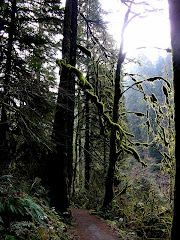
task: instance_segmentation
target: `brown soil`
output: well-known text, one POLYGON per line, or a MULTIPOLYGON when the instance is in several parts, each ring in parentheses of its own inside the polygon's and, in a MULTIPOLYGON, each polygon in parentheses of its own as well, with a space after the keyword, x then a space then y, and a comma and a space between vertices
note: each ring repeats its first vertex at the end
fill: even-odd
POLYGON ((117 235, 114 229, 111 227, 104 221, 100 219, 96 216, 94 215, 90 215, 88 211, 87 210, 77 209, 71 209, 75 222, 76 228, 74 229, 74 233, 75 239, 82 240, 120 240, 117 235))

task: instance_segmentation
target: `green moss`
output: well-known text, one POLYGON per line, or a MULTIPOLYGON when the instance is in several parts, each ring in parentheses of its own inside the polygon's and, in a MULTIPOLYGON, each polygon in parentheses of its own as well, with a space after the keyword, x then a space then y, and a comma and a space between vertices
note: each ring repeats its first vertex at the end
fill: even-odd
POLYGON ((97 96, 92 93, 91 92, 90 97, 91 101, 96 104, 100 103, 99 102, 99 100, 97 96))
POLYGON ((110 125, 114 124, 113 123, 109 116, 107 114, 103 113, 104 118, 106 122, 110 125))
POLYGON ((68 63, 67 65, 65 60, 57 60, 56 62, 58 63, 59 67, 62 67, 63 66, 67 68, 74 73, 76 73, 74 74, 78 77, 79 83, 80 86, 85 88, 87 89, 91 89, 93 88, 91 84, 85 79, 82 72, 78 69, 69 64, 68 63))
POLYGON ((99 109, 101 113, 104 113, 104 106, 103 102, 99 102, 99 109))
MULTIPOLYGON (((61 67, 62 65, 69 69, 71 71, 75 73, 79 80, 78 84, 82 87, 83 90, 87 95, 91 101, 91 102, 95 104, 102 115, 105 121, 109 126, 112 129, 114 129, 119 133, 116 140, 117 140, 116 143, 119 147, 120 148, 124 150, 128 153, 132 154, 136 160, 142 164, 143 166, 147 166, 141 159, 139 155, 135 149, 129 146, 124 142, 123 141, 123 136, 126 140, 127 139, 127 135, 133 137, 135 136, 123 130, 121 126, 118 124, 113 122, 110 118, 104 111, 104 106, 103 102, 100 102, 98 96, 91 92, 90 89, 93 89, 92 85, 85 79, 82 72, 76 68, 67 63, 63 60, 57 60, 57 64, 61 67)), ((142 115, 142 113, 138 113, 138 115, 142 115)))
POLYGON ((83 46, 78 44, 77 47, 85 54, 89 57, 91 57, 91 51, 87 49, 87 48, 83 46))
POLYGON ((113 123, 111 123, 114 128, 120 133, 124 132, 123 131, 123 130, 119 124, 115 123, 111 122, 113 123))
POLYGON ((143 167, 147 167, 147 164, 141 160, 140 156, 136 150, 130 146, 124 145, 124 150, 128 153, 132 154, 137 161, 142 164, 143 167))

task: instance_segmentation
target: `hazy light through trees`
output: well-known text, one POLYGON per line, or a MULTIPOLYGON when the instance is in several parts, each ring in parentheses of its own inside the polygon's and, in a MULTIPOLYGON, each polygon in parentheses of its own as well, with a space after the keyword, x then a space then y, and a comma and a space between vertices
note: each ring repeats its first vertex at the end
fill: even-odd
MULTIPOLYGON (((141 6, 139 5, 134 8, 134 12, 141 13, 142 17, 137 17, 133 19, 127 28, 125 34, 124 51, 131 55, 137 54, 136 48, 144 47, 149 48, 148 54, 150 58, 155 58, 158 54, 162 55, 164 51, 157 51, 157 48, 165 49, 170 48, 170 29, 168 9, 168 1, 164 0, 154 0, 152 1, 145 1, 150 4, 151 4, 149 8, 154 9, 161 9, 158 11, 150 12, 146 14, 142 14, 145 10, 147 6, 141 6)), ((110 34, 112 34, 114 38, 117 42, 117 46, 119 46, 121 31, 122 21, 125 14, 128 8, 123 4, 122 4, 120 0, 100 0, 103 9, 109 13, 104 15, 104 20, 108 22, 108 27, 110 34)))

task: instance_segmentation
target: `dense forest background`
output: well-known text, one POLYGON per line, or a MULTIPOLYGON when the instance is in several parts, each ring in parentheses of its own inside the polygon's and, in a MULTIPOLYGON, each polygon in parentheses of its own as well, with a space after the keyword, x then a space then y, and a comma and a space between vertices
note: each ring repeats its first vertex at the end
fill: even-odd
POLYGON ((171 49, 157 49, 157 57, 153 60, 148 55, 147 49, 138 49, 136 57, 130 57, 124 51, 124 36, 126 28, 136 18, 161 9, 153 9, 149 2, 120 1, 126 9, 122 26, 120 48, 109 33, 104 18, 108 13, 103 10, 98 0, 67 0, 65 8, 59 0, 36 0, 32 1, 16 0, 1 0, 0 8, 0 123, 0 239, 6 240, 27 239, 69 239, 65 230, 71 216, 69 208, 85 208, 110 221, 119 231, 120 237, 126 239, 170 239, 173 217, 175 174, 175 138, 173 65, 171 49), (142 12, 135 12, 137 4, 141 4, 142 12))

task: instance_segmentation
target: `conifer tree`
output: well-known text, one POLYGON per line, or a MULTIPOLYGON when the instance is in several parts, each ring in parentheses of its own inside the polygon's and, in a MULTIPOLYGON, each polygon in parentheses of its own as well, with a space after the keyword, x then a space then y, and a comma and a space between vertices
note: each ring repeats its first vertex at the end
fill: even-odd
MULTIPOLYGON (((48 140, 50 133, 50 126, 47 121, 52 121, 53 108, 55 95, 49 90, 55 86, 55 54, 57 50, 58 43, 54 36, 61 31, 61 24, 62 14, 59 1, 53 1, 49 3, 46 1, 32 1, 28 3, 25 1, 14 0, 12 1, 1 1, 0 8, 1 29, 0 48, 1 67, 0 84, 0 104, 1 114, 0 135, 1 133, 0 141, 1 161, 4 159, 6 167, 11 163, 17 166, 19 162, 24 161, 31 162, 33 158, 37 163, 40 159, 41 148, 45 147, 44 152, 48 149, 48 140), (39 154, 36 153, 38 148, 39 154)), ((1 169, 7 170, 3 166, 1 169)))
MULTIPOLYGON (((8 29, 8 33, 7 50, 6 59, 4 65, 5 65, 4 74, 4 78, 2 84, 3 89, 4 87, 4 91, 2 93, 1 112, 0 137, 0 151, 2 168, 1 169, 5 168, 7 155, 7 144, 6 139, 8 132, 9 128, 8 123, 8 119, 6 109, 6 104, 9 104, 10 98, 9 92, 10 90, 10 80, 12 72, 11 73, 12 63, 12 53, 14 37, 15 28, 15 24, 16 4, 16 0, 12 0, 12 7, 10 15, 10 23, 8 29)), ((3 5, 6 11, 8 9, 7 5, 4 4, 6 3, 2 3, 2 7, 3 9, 3 5)), ((3 31, 3 26, 2 29, 3 31)))
MULTIPOLYGON (((60 75, 60 81, 59 85, 57 103, 54 122, 53 127, 52 140, 55 145, 54 151, 49 160, 49 165, 51 169, 50 176, 50 194, 52 203, 57 209, 62 211, 66 211, 69 205, 70 201, 70 189, 72 181, 72 175, 73 171, 72 167, 73 157, 73 137, 74 115, 75 87, 75 75, 67 69, 63 64, 62 69, 60 75)), ((62 46, 62 57, 63 61, 72 66, 75 66, 76 62, 76 49, 77 27, 77 0, 67 0, 66 3, 64 21, 63 39, 62 46)))

